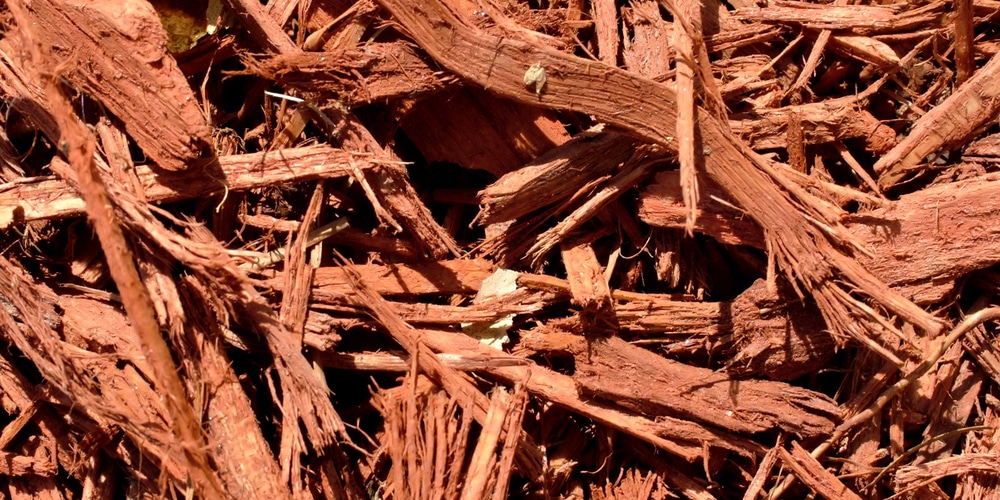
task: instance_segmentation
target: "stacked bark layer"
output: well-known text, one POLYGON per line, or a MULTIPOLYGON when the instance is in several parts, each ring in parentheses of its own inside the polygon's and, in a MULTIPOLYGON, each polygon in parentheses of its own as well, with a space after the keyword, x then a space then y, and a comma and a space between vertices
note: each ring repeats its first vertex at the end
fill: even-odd
POLYGON ((1000 113, 998 39, 990 24, 1000 8, 987 0, 870 5, 701 1, 335 0, 229 0, 179 8, 167 2, 19 0, 0 6, 0 98, 0 223, 5 251, 0 256, 0 489, 12 498, 137 496, 397 498, 799 498, 811 491, 828 498, 928 497, 984 498, 997 495, 999 344, 995 337, 1000 254, 1000 152, 993 125, 1000 113))

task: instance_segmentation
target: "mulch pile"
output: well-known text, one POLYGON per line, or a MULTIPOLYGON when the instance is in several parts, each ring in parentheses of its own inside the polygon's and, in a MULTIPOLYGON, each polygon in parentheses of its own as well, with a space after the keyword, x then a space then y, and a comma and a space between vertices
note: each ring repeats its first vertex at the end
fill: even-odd
POLYGON ((1000 285, 1000 30, 1000 1, 964 0, 857 5, 847 2, 675 0, 235 0, 196 2, 13 0, 0 7, 0 229, 0 496, 19 498, 346 498, 350 499, 655 498, 997 498, 1000 487, 1000 340, 996 339, 1000 285))

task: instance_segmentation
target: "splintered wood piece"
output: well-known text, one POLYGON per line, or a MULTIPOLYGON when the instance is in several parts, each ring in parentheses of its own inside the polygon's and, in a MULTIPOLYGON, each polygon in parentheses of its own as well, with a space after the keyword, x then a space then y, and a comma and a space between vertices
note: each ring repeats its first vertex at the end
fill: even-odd
MULTIPOLYGON (((136 165, 136 172, 144 194, 149 201, 169 202, 202 197, 227 191, 241 191, 261 187, 326 178, 351 176, 351 164, 365 171, 376 168, 384 161, 376 158, 360 156, 324 145, 315 145, 272 152, 227 156, 223 156, 199 169, 190 169, 184 172, 154 172, 146 165, 136 165)), ((36 220, 78 216, 85 214, 83 201, 67 181, 49 177, 43 178, 22 179, 0 186, 0 229, 36 220)), ((54 170, 63 170, 65 163, 58 158, 53 158, 54 170)))
POLYGON ((730 303, 720 303, 721 309, 729 314, 723 314, 722 327, 727 326, 725 320, 730 321, 733 340, 732 355, 726 366, 727 372, 735 376, 758 374, 773 380, 792 380, 811 373, 826 365, 837 349, 838 344, 830 334, 814 306, 795 299, 794 294, 782 280, 776 294, 771 293, 763 280, 759 280, 730 303))
POLYGON ((288 240, 285 253, 286 257, 283 275, 284 280, 283 293, 279 311, 279 318, 289 331, 298 336, 300 346, 304 334, 314 270, 308 261, 309 233, 317 220, 325 198, 322 182, 317 182, 301 224, 296 235, 288 240))
MULTIPOLYGON (((609 295, 618 302, 607 321, 617 322, 620 327, 645 337, 667 337, 673 343, 666 348, 692 352, 701 349, 711 353, 736 351, 727 369, 735 375, 762 374, 774 380, 791 380, 814 370, 833 354, 837 346, 811 306, 803 305, 788 292, 774 296, 766 292, 763 282, 758 282, 731 302, 682 302, 676 297, 653 294, 641 294, 612 290, 609 295)), ((462 307, 430 304, 387 303, 394 312, 407 322, 428 325, 451 325, 472 321, 490 321, 509 314, 528 314, 544 306, 573 298, 569 281, 546 276, 521 273, 516 280, 520 291, 508 301, 486 303, 479 306, 462 307)), ((425 294, 472 294, 479 290, 483 280, 494 271, 486 261, 460 260, 430 264, 360 265, 355 267, 373 289, 381 295, 404 297, 425 294)), ((360 311, 354 306, 353 289, 346 286, 342 268, 323 267, 316 270, 312 299, 318 304, 331 304, 333 310, 356 314, 360 311)), ((280 279, 274 278, 266 283, 272 287, 281 285, 280 279)), ((319 310, 329 306, 313 306, 319 310)))
POLYGON ((417 56, 411 46, 399 42, 389 43, 368 43, 362 48, 353 48, 337 52, 296 52, 267 56, 247 56, 245 60, 247 64, 246 72, 254 74, 288 87, 298 89, 310 95, 318 95, 324 98, 341 100, 352 107, 401 98, 415 98, 454 86, 456 78, 436 71, 417 56), (364 78, 359 81, 358 74, 364 78))
POLYGON ((948 476, 974 474, 995 474, 1000 467, 1000 455, 994 452, 987 453, 967 453, 917 465, 909 465, 901 467, 897 472, 894 479, 894 486, 897 491, 907 490, 919 487, 930 482, 934 482, 948 476))
POLYGON ((513 453, 504 446, 506 457, 496 457, 497 446, 503 435, 508 442, 520 432, 527 400, 526 394, 522 390, 516 395, 512 395, 502 388, 498 388, 491 394, 489 410, 470 460, 466 481, 460 499, 465 500, 477 500, 488 497, 493 498, 502 498, 484 494, 487 490, 499 486, 506 490, 507 481, 498 482, 498 477, 509 477, 513 453), (506 466, 501 465, 506 461, 506 466))
MULTIPOLYGON (((837 213, 822 205, 802 189, 783 180, 768 161, 750 151, 726 132, 723 124, 706 112, 699 124, 705 148, 705 170, 752 218, 766 228, 776 260, 792 281, 802 285, 817 300, 831 330, 854 337, 875 348, 875 344, 857 318, 888 324, 884 317, 852 296, 859 293, 934 336, 944 327, 941 321, 892 290, 844 253, 844 249, 858 245, 836 219, 837 213)), ((670 88, 613 67, 536 47, 518 40, 494 38, 464 24, 439 0, 427 1, 418 8, 402 0, 380 0, 430 56, 462 77, 510 98, 556 108, 581 111, 669 147, 676 132, 676 95, 670 88), (544 91, 538 92, 524 84, 524 74, 541 72, 547 75, 544 91)), ((899 356, 883 349, 879 353, 898 362, 899 356)), ((531 252, 536 259, 540 252, 531 252)))
MULTIPOLYGON (((391 309, 408 323, 428 325, 457 325, 473 322, 495 322, 509 315, 536 313, 545 306, 555 301, 549 296, 545 296, 525 290, 519 290, 506 297, 486 300, 481 303, 466 307, 423 303, 387 302, 391 309)), ((350 296, 325 293, 321 290, 314 290, 312 296, 314 303, 314 309, 362 316, 367 310, 351 303, 350 296)), ((355 320, 360 324, 362 320, 355 320)))
MULTIPOLYGON (((485 373, 506 383, 521 384, 533 395, 561 406, 641 440, 691 463, 704 458, 703 444, 736 452, 745 456, 763 455, 765 449, 755 442, 734 434, 698 424, 691 421, 662 415, 653 420, 586 397, 580 394, 572 377, 558 373, 547 368, 532 363, 525 366, 500 366, 488 368, 485 373)), ((503 359, 506 355, 501 351, 488 347, 466 335, 442 331, 432 331, 424 335, 423 339, 430 347, 440 352, 454 352, 460 350, 491 358, 503 359)))
POLYGON ((673 25, 672 44, 674 48, 675 88, 677 95, 677 123, 676 121, 678 160, 680 167, 680 182, 682 195, 687 212, 685 230, 688 235, 693 235, 699 195, 698 182, 698 172, 702 170, 703 152, 695 152, 698 108, 695 101, 697 87, 696 83, 697 51, 703 50, 701 39, 701 3, 684 0, 680 0, 669 4, 675 20, 673 25))
POLYGON ((383 148, 370 132, 354 115, 336 105, 325 111, 342 130, 341 136, 337 138, 341 141, 345 149, 372 154, 377 157, 391 158, 395 162, 375 171, 368 170, 356 177, 363 185, 368 184, 366 192, 377 213, 384 210, 380 207, 386 206, 391 219, 383 222, 392 223, 391 218, 397 218, 427 254, 436 259, 459 255, 461 252, 453 237, 436 221, 409 181, 408 173, 397 156, 391 149, 383 148))
POLYGON ((983 382, 986 377, 983 371, 976 369, 974 364, 968 360, 960 360, 964 350, 956 344, 956 355, 950 359, 944 359, 937 371, 946 373, 937 375, 933 393, 925 413, 930 423, 924 430, 922 437, 931 443, 919 450, 917 462, 926 462, 952 456, 963 433, 952 433, 956 429, 960 429, 965 426, 979 401, 983 382))
MULTIPOLYGON (((409 355, 402 351, 394 352, 376 352, 350 353, 326 351, 319 351, 316 358, 319 363, 328 368, 347 370, 399 372, 406 372, 412 368, 413 362, 409 355)), ((444 353, 435 355, 448 367, 461 371, 479 371, 508 366, 519 366, 531 364, 529 360, 519 357, 510 356, 506 357, 500 353, 492 358, 474 353, 462 353, 444 353)))
MULTIPOLYGON (((483 280, 493 273, 493 266, 485 260, 474 259, 472 260, 450 260, 407 265, 401 264, 379 265, 357 265, 352 268, 364 278, 365 285, 379 295, 461 294, 475 294, 479 289, 483 280)), ((349 274, 343 267, 322 267, 315 270, 312 287, 331 294, 350 295, 353 289, 348 280, 349 274)), ((279 277, 267 282, 273 288, 280 288, 282 283, 279 277)))
POLYGON ((823 466, 795 441, 792 441, 792 452, 779 447, 782 462, 794 472, 795 476, 815 492, 828 499, 861 500, 859 496, 843 484, 837 476, 827 470, 823 466))
POLYGON ((473 419, 472 412, 462 410, 459 397, 441 390, 425 377, 411 372, 402 385, 375 393, 372 402, 384 419, 385 432, 380 433, 381 444, 391 461, 386 483, 395 496, 403 498, 459 498, 464 475, 459 467, 465 463, 473 419))
MULTIPOLYGON (((584 223, 597 215, 603 209, 620 198, 624 193, 650 176, 660 162, 661 151, 642 148, 634 154, 623 166, 621 170, 605 183, 579 206, 553 227, 539 234, 531 246, 525 252, 527 258, 534 265, 539 265, 548 252, 584 223)), ((504 258, 509 261, 514 256, 508 255, 504 258)), ((513 234, 508 234, 508 238, 513 239, 513 234)))
MULTIPOLYGON (((934 186, 904 196, 889 205, 845 218, 848 228, 871 251, 871 256, 858 256, 858 261, 878 277, 918 304, 933 304, 954 290, 955 279, 972 271, 985 268, 1000 262, 1000 244, 993 235, 993 220, 1000 221, 1000 176, 988 175, 949 184, 934 186)), ((752 222, 742 219, 736 210, 711 201, 702 203, 702 213, 699 217, 699 230, 726 243, 758 246, 763 238, 752 222)), ((639 214, 643 221, 655 226, 681 228, 685 222, 682 202, 670 174, 665 173, 641 195, 639 214)))
POLYGON ((478 219, 483 225, 517 219, 534 211, 560 204, 574 195, 589 183, 612 173, 631 157, 638 145, 637 141, 614 133, 584 132, 558 147, 552 149, 520 168, 505 175, 479 193, 482 208, 478 219))
MULTIPOLYGON (((444 388, 450 394, 459 401, 464 410, 470 412, 480 425, 484 425, 488 414, 489 401, 470 380, 455 370, 443 364, 427 344, 420 332, 407 324, 395 314, 376 290, 367 285, 367 281, 353 267, 343 267, 344 282, 354 288, 358 302, 370 309, 374 318, 387 329, 394 340, 401 345, 414 360, 418 369, 444 388)), ((530 478, 540 475, 542 460, 539 449, 531 444, 523 430, 517 429, 520 435, 518 447, 519 466, 530 478)))
POLYGON ((608 65, 613 67, 617 66, 620 40, 617 2, 613 0, 591 0, 591 16, 593 20, 597 42, 597 54, 601 61, 608 65))
MULTIPOLYGON (((43 43, 56 60, 62 61, 58 75, 84 94, 80 97, 95 99, 124 123, 127 132, 160 168, 174 171, 187 169, 189 164, 211 149, 210 132, 194 94, 172 56, 166 53, 166 34, 155 11, 145 0, 129 0, 125 2, 103 1, 76 3, 52 0, 26 2, 16 10, 19 29, 34 31, 34 43, 43 43)), ((20 50, 31 50, 29 44, 20 50)))
MULTIPOLYGON (((994 472, 976 471, 959 475, 959 487, 955 498, 963 500, 970 500, 983 499, 995 497, 1000 489, 1000 483, 994 472)), ((967 435, 962 453, 978 453, 996 455, 1000 444, 1000 424, 995 408, 987 408, 982 416, 982 425, 992 430, 967 435)))
MULTIPOLYGON (((742 209, 728 202, 726 194, 713 183, 704 183, 701 187, 705 201, 700 204, 695 231, 712 237, 722 243, 734 245, 745 245, 763 249, 766 245, 763 234, 758 225, 748 219, 742 209)), ((638 212, 640 219, 651 226, 683 229, 686 218, 686 210, 680 195, 680 178, 678 172, 660 172, 653 181, 640 194, 638 212), (682 219, 678 226, 678 216, 682 219)))
POLYGON ((37 476, 38 479, 43 478, 51 478, 58 472, 58 465, 52 461, 45 458, 36 459, 35 457, 25 456, 9 452, 0 452, 0 474, 7 476, 37 476))
POLYGON ((896 134, 891 128, 883 124, 867 111, 859 108, 855 98, 846 98, 818 102, 780 108, 757 109, 750 116, 736 115, 729 122, 733 132, 745 139, 751 147, 757 150, 787 148, 787 134, 786 130, 790 114, 796 114, 802 127, 802 142, 807 145, 823 144, 851 139, 863 139, 865 150, 875 154, 883 154, 896 145, 896 134))
MULTIPOLYGON (((44 89, 50 107, 62 133, 60 140, 71 168, 56 172, 63 177, 73 179, 84 200, 88 217, 97 235, 110 272, 131 322, 136 340, 142 347, 143 353, 152 370, 153 380, 164 405, 173 433, 173 444, 182 463, 188 469, 198 491, 207 496, 222 496, 222 490, 217 474, 209 465, 208 457, 204 449, 204 436, 179 375, 169 347, 161 334, 149 292, 142 282, 122 225, 113 210, 111 192, 101 177, 95 164, 96 141, 85 125, 75 114, 69 100, 57 82, 47 80, 44 89)), ((51 55, 36 49, 31 58, 40 70, 56 67, 51 55)))
MULTIPOLYGON (((209 449, 226 491, 254 491, 262 495, 288 496, 289 488, 279 481, 279 467, 256 419, 245 418, 254 411, 250 399, 240 384, 224 345, 214 339, 222 336, 217 316, 207 307, 210 302, 206 297, 210 295, 205 286, 192 277, 187 275, 178 285, 178 294, 186 316, 183 326, 181 335, 186 339, 178 344, 179 357, 188 361, 189 390, 205 411, 204 423, 209 440, 224 440, 228 445, 209 449)), ((109 333, 108 319, 116 315, 108 313, 99 316, 104 323, 102 330, 109 333)), ((104 305, 104 310, 112 310, 120 316, 110 305, 104 305)))
POLYGON ((463 488, 461 500, 471 500, 483 498, 493 467, 495 459, 495 451, 504 429, 504 421, 510 405, 510 395, 502 388, 498 388, 491 395, 489 408, 474 450, 470 459, 467 481, 463 488))
POLYGON ((580 319, 583 326, 588 333, 599 334, 611 334, 616 332, 619 328, 609 286, 605 280, 603 270, 591 245, 587 243, 579 243, 574 245, 563 244, 562 254, 573 303, 582 308, 580 319))
MULTIPOLYGON (((434 258, 458 255, 460 251, 453 237, 439 225, 411 185, 406 171, 393 150, 383 147, 357 117, 341 105, 333 105, 323 111, 338 130, 330 132, 347 149, 390 159, 395 164, 387 165, 377 172, 367 171, 357 177, 382 221, 398 229, 394 219, 399 219, 415 241, 419 243, 425 252, 434 258)), ((248 20, 247 24, 262 40, 266 40, 274 53, 285 55, 301 52, 263 10, 263 6, 248 0, 228 0, 230 4, 238 14, 245 15, 248 20)))
POLYGON ((833 34, 830 38, 827 46, 835 53, 856 59, 862 62, 873 64, 882 68, 890 68, 899 64, 900 59, 890 46, 871 37, 833 34))
POLYGON ((973 49, 974 33, 974 23, 971 0, 954 0, 953 5, 955 12, 954 20, 955 40, 956 85, 960 86, 971 77, 975 69, 975 65, 973 49))
POLYGON ((965 347, 965 351, 972 356, 983 370, 996 384, 1000 385, 1000 351, 997 344, 987 333, 984 327, 979 326, 968 333, 963 340, 965 347))
POLYGON ((669 46, 667 37, 671 30, 669 23, 662 19, 658 3, 654 0, 639 0, 631 3, 631 7, 622 7, 622 20, 629 29, 625 34, 622 55, 625 66, 628 70, 650 78, 665 74, 670 70, 669 46), (631 38, 627 35, 631 31, 631 38))
MULTIPOLYGON (((140 374, 133 365, 126 365, 124 369, 117 367, 115 359, 106 357, 80 356, 87 351, 62 339, 56 328, 66 331, 69 338, 82 339, 75 323, 62 320, 53 307, 58 300, 54 293, 43 285, 32 282, 8 261, 0 257, 0 272, 4 307, 0 307, 0 323, 5 341, 18 348, 22 356, 30 360, 53 389, 57 400, 76 409, 81 417, 73 419, 73 426, 78 428, 86 422, 95 422, 107 432, 111 432, 112 423, 121 428, 128 440, 134 442, 140 452, 156 458, 160 463, 159 471, 170 475, 177 484, 183 484, 189 476, 169 426, 161 398, 150 385, 151 374, 140 374)), ((41 395, 25 393, 24 389, 37 387, 32 383, 18 383, 19 374, 5 361, 0 361, 0 383, 7 394, 19 401, 23 412, 41 395)), ((141 349, 133 343, 115 343, 115 351, 140 355, 141 349)), ((51 421, 44 415, 39 419, 45 428, 59 429, 68 436, 63 423, 51 428, 51 421)), ((83 425, 91 432, 100 432, 92 426, 83 425)))
POLYGON ((264 6, 253 0, 226 0, 225 2, 230 9, 234 17, 240 19, 241 23, 252 35, 255 41, 260 44, 267 52, 285 54, 295 52, 299 50, 275 19, 281 16, 280 12, 270 11, 271 16, 264 6))
MULTIPOLYGON (((573 377, 583 393, 647 415, 661 416, 666 415, 693 420, 734 432, 756 433, 780 429, 806 438, 829 434, 840 417, 840 411, 834 402, 824 395, 779 382, 734 379, 727 374, 666 359, 615 337, 586 340, 576 336, 576 342, 561 347, 572 352, 576 358, 576 372, 573 377)), ((536 335, 530 341, 544 345, 547 340, 536 335)))
POLYGON ((873 167, 879 178, 879 184, 885 189, 892 187, 919 168, 928 156, 942 148, 952 148, 962 145, 979 128, 997 117, 1000 112, 1000 55, 996 55, 946 99, 914 122, 907 137, 878 160, 873 167))
POLYGON ((741 8, 733 14, 736 18, 756 22, 800 25, 807 28, 829 30, 851 30, 858 34, 868 35, 885 32, 901 31, 922 25, 940 16, 945 6, 945 2, 936 2, 900 13, 891 6, 887 7, 870 5, 820 5, 799 1, 789 0, 763 7, 751 7, 741 8))
POLYGON ((491 482, 493 491, 491 496, 492 500, 504 500, 509 498, 510 481, 512 474, 516 448, 518 431, 523 425, 529 401, 529 396, 522 384, 514 388, 513 401, 508 402, 511 409, 507 412, 503 427, 503 432, 506 436, 501 445, 499 458, 494 468, 495 476, 491 482))

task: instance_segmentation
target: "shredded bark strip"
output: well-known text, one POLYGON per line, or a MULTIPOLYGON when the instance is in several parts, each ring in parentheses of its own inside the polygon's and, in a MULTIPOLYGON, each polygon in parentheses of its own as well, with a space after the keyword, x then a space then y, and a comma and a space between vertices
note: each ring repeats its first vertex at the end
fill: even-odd
POLYGON ((583 498, 595 499, 998 498, 1000 263, 999 3, 989 0, 902 2, 693 0, 125 0, 11 0, 0 9, 0 498, 83 497, 428 499, 583 498))

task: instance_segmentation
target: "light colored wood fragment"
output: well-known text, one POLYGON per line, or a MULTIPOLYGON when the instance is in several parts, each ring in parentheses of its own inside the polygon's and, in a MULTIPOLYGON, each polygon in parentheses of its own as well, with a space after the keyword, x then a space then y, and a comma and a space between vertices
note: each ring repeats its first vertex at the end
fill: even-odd
POLYGON ((815 492, 828 499, 862 500, 857 494, 848 488, 832 473, 827 470, 813 457, 795 441, 792 445, 792 451, 790 452, 783 448, 778 448, 783 462, 787 466, 794 472, 795 476, 815 492))
POLYGON ((503 176, 479 193, 482 209, 478 218, 484 225, 516 219, 539 209, 559 204, 574 195, 584 186, 596 179, 611 174, 630 158, 638 144, 635 140, 612 133, 601 133, 595 131, 582 133, 558 147, 554 148, 518 169, 503 176))
POLYGON ((269 13, 266 7, 256 0, 224 0, 233 16, 241 20, 240 25, 248 30, 256 42, 262 44, 267 52, 274 53, 290 53, 300 51, 283 30, 281 26, 270 14, 281 15, 277 12, 269 13))
POLYGON ((944 8, 944 2, 937 2, 907 11, 901 12, 891 7, 870 5, 835 6, 823 5, 791 0, 785 0, 763 7, 750 7, 741 9, 734 13, 734 17, 745 20, 769 23, 793 24, 814 29, 837 30, 852 30, 859 34, 870 34, 883 31, 898 31, 921 25, 936 17, 936 12, 944 8))
POLYGON ((591 16, 594 23, 597 40, 597 54, 601 61, 610 66, 617 67, 617 61, 620 43, 617 1, 613 0, 591 0, 591 16))
POLYGON ((698 179, 699 171, 703 169, 702 162, 704 151, 696 151, 696 123, 699 111, 695 101, 697 83, 701 83, 696 79, 698 51, 703 50, 702 46, 696 46, 696 40, 701 41, 701 3, 683 0, 670 3, 675 20, 673 24, 672 43, 674 49, 675 89, 677 93, 677 120, 676 124, 678 159, 680 166, 680 181, 682 196, 687 213, 686 217, 685 232, 689 235, 693 235, 697 214, 699 195, 698 179))
POLYGON ((904 179, 906 175, 918 170, 927 157, 940 149, 962 144, 972 133, 991 120, 995 120, 1000 112, 1000 55, 996 55, 950 96, 914 122, 908 136, 875 163, 874 170, 879 176, 879 184, 884 188, 890 188, 904 179))
POLYGON ((965 454, 950 457, 918 465, 909 465, 900 468, 895 477, 896 489, 903 489, 929 481, 937 480, 948 476, 969 474, 969 473, 996 474, 1000 467, 1000 455, 993 453, 963 453, 965 454))
MULTIPOLYGON (((364 170, 374 168, 380 161, 370 157, 360 156, 324 145, 318 145, 278 151, 219 157, 218 162, 204 164, 202 168, 193 168, 185 172, 153 172, 148 166, 136 165, 136 173, 146 198, 155 202, 169 202, 223 193, 227 190, 240 191, 259 187, 333 177, 345 177, 351 174, 350 163, 364 170)), ((66 181, 50 178, 23 179, 0 186, 0 229, 35 220, 79 216, 84 214, 83 201, 66 181)), ((52 163, 66 164, 56 157, 52 163)))
POLYGON ((584 327, 591 333, 598 334, 608 334, 615 333, 619 327, 609 287, 604 279, 603 270, 591 245, 585 243, 577 244, 563 245, 562 254, 573 304, 583 309, 579 314, 584 327))
MULTIPOLYGON (((404 352, 377 352, 351 353, 323 351, 317 355, 317 361, 327 368, 346 370, 404 372, 412 368, 412 359, 404 352)), ((487 357, 471 353, 442 353, 437 355, 445 365, 460 371, 470 371, 485 370, 508 366, 520 366, 530 364, 529 360, 522 358, 510 356, 505 358, 499 351, 496 356, 487 357)))
POLYGON ((839 54, 843 55, 884 68, 889 68, 899 64, 900 59, 889 45, 870 37, 851 35, 835 35, 830 38, 828 45, 831 50, 839 54))

